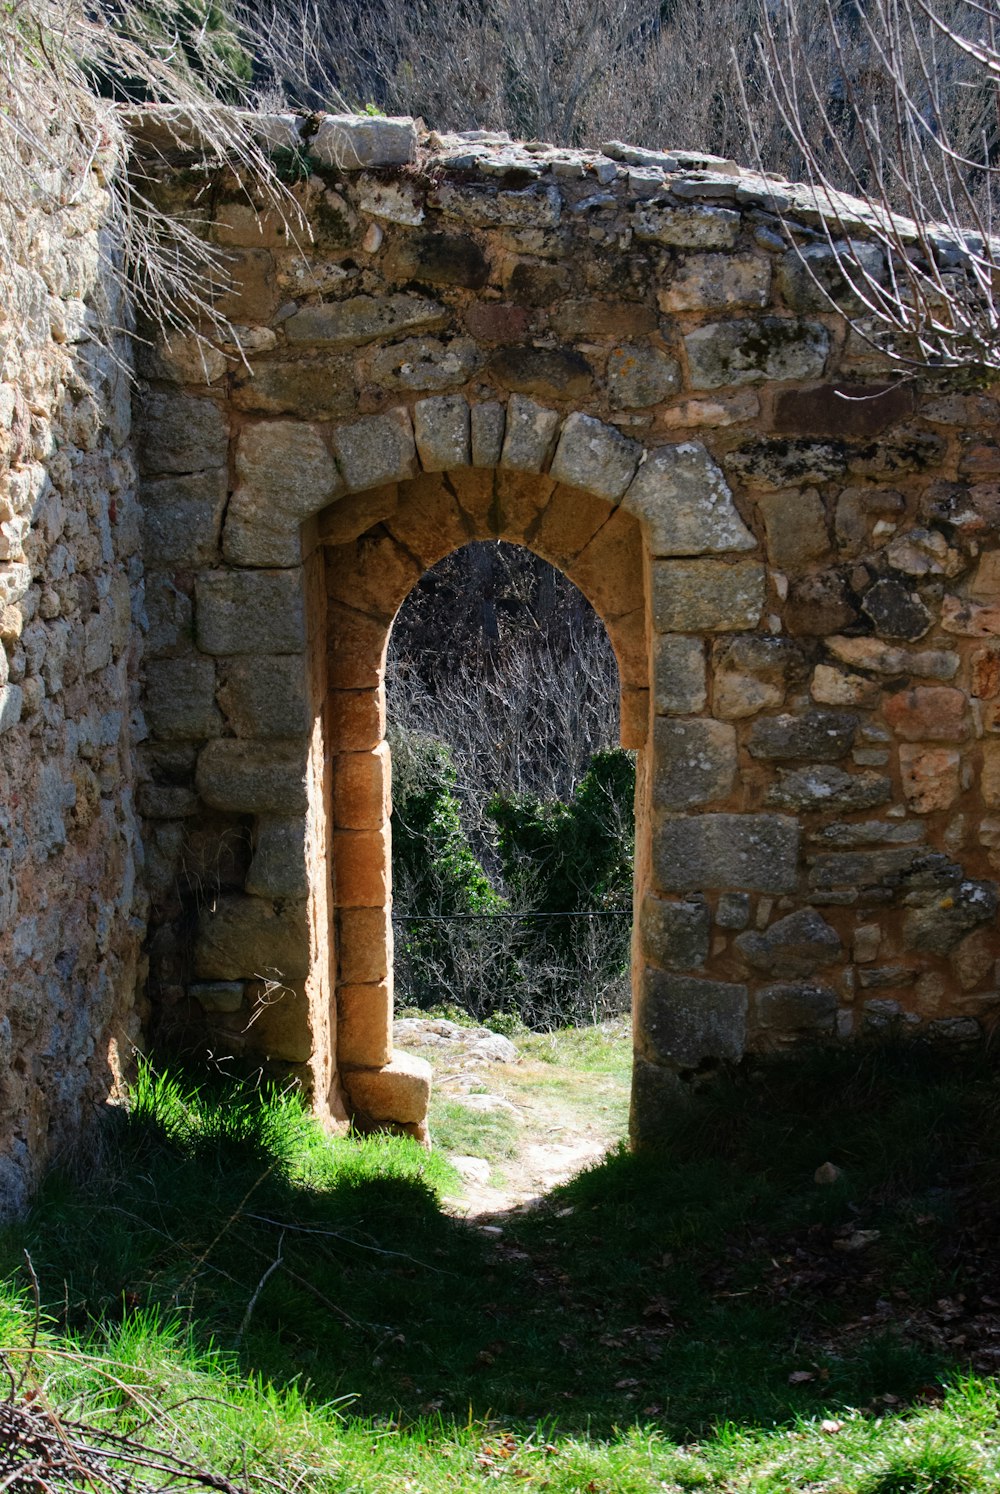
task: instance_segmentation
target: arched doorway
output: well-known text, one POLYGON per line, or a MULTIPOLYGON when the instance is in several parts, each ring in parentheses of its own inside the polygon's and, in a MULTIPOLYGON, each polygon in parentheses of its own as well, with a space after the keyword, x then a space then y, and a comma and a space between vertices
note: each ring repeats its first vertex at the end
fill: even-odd
POLYGON ((331 832, 338 1070, 352 1110, 371 1124, 391 1119, 419 1132, 426 1103, 426 1078, 413 1063, 394 1056, 392 1046, 393 958, 391 922, 390 763, 386 739, 384 668, 390 630, 399 605, 429 567, 471 540, 500 539, 523 545, 557 567, 583 592, 605 625, 618 662, 621 687, 621 744, 639 749, 636 830, 638 892, 648 861, 644 757, 649 679, 642 538, 637 520, 605 499, 533 473, 469 469, 429 474, 342 500, 319 517, 319 537, 325 552, 327 695, 326 734, 332 757, 331 832))

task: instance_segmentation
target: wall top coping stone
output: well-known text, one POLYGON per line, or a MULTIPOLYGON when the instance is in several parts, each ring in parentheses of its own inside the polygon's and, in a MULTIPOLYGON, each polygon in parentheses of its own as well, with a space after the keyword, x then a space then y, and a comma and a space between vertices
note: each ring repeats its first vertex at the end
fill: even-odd
POLYGON ((739 166, 738 162, 684 149, 656 150, 612 140, 597 149, 573 149, 539 141, 514 141, 506 133, 477 130, 450 134, 426 129, 421 121, 408 117, 336 114, 257 113, 223 105, 185 106, 120 104, 116 110, 137 154, 175 165, 193 156, 212 156, 226 132, 247 137, 265 154, 286 150, 302 153, 318 166, 347 171, 414 166, 423 173, 460 172, 463 187, 478 185, 531 192, 536 183, 552 191, 562 182, 592 183, 596 191, 588 197, 573 193, 567 204, 575 213, 616 203, 618 198, 702 203, 775 213, 795 226, 825 229, 833 238, 891 233, 898 243, 930 242, 941 264, 952 266, 963 251, 982 252, 982 238, 969 232, 964 246, 957 243, 953 232, 932 226, 921 235, 911 219, 881 213, 860 199, 739 166))

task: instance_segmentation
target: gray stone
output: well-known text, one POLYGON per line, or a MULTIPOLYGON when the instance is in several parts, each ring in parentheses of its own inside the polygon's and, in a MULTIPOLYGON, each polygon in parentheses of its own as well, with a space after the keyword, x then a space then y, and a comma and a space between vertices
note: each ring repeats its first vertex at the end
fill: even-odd
POLYGON ((162 656, 179 647, 189 647, 193 641, 193 610, 191 598, 176 585, 172 576, 148 572, 145 579, 145 602, 146 624, 145 653, 147 658, 162 656))
POLYGON ((163 785, 147 782, 140 785, 137 791, 137 808, 146 819, 173 820, 192 817, 200 812, 199 801, 194 791, 186 786, 170 784, 163 785))
POLYGON ((729 249, 735 244, 741 222, 740 214, 730 209, 693 204, 689 206, 675 207, 656 202, 638 203, 635 212, 635 232, 638 239, 675 247, 695 249, 729 249))
POLYGON ((705 654, 702 639, 681 634, 654 634, 652 642, 653 654, 654 708, 658 715, 697 714, 704 708, 707 700, 705 654))
POLYGON ((842 475, 846 469, 845 455, 839 444, 798 439, 781 440, 754 440, 726 454, 723 459, 726 471, 738 481, 749 487, 769 491, 791 488, 809 483, 821 483, 842 475))
POLYGON ((20 685, 8 683, 0 691, 0 735, 19 724, 22 715, 24 695, 20 685))
POLYGON ((710 935, 710 916, 707 904, 702 900, 669 901, 647 892, 642 903, 640 913, 640 926, 644 954, 647 960, 661 969, 672 970, 689 970, 703 965, 708 956, 710 935))
POLYGON ((753 309, 765 307, 768 303, 771 277, 771 260, 761 255, 696 254, 688 257, 677 268, 672 278, 658 293, 658 305, 663 312, 672 313, 680 311, 742 307, 753 309))
POLYGON ((622 436, 617 429, 587 415, 574 412, 564 422, 549 474, 556 480, 617 502, 632 481, 643 450, 639 444, 622 436))
POLYGON ((779 769, 777 782, 769 789, 766 801, 770 807, 811 811, 834 811, 844 813, 870 809, 890 800, 892 792, 891 779, 873 772, 849 773, 833 765, 824 765, 791 770, 779 769))
POLYGON ((652 612, 655 631, 665 633, 687 633, 740 631, 757 627, 765 600, 765 571, 761 564, 748 560, 728 564, 719 560, 660 560, 652 564, 652 612))
POLYGON ((254 843, 254 854, 246 878, 246 891, 254 895, 279 899, 305 898, 309 891, 306 861, 306 835, 307 825, 305 817, 283 817, 262 814, 257 821, 254 843))
POLYGON ((235 466, 237 484, 226 515, 223 553, 232 564, 255 566, 297 565, 301 558, 300 524, 345 492, 345 485, 318 427, 297 421, 258 421, 243 428, 237 441, 235 466))
POLYGON ((311 726, 304 658, 300 655, 263 655, 255 653, 220 660, 218 698, 228 725, 238 736, 246 738, 274 738, 306 735, 311 726))
POLYGON ((629 1118, 629 1132, 632 1148, 638 1151, 661 1147, 676 1140, 677 1118, 691 1098, 689 1084, 672 1069, 648 1061, 636 1052, 633 1059, 632 1080, 632 1094, 629 1118))
POLYGON ((421 466, 425 472, 445 471, 470 465, 471 458, 470 439, 470 411, 465 396, 444 396, 417 401, 413 411, 415 442, 421 466))
POLYGON ((322 116, 316 132, 308 141, 308 150, 313 159, 321 164, 348 171, 371 167, 401 166, 409 163, 416 155, 417 135, 413 118, 334 114, 322 116))
POLYGON ((916 848, 892 848, 874 851, 836 852, 818 854, 812 860, 809 876, 809 886, 821 892, 841 888, 853 891, 877 889, 893 892, 897 891, 921 854, 916 848))
POLYGON ((324 353, 311 358, 301 355, 290 361, 254 360, 248 368, 240 367, 233 377, 231 399, 239 409, 270 414, 292 414, 299 419, 315 421, 348 417, 356 412, 357 397, 353 359, 347 354, 339 357, 324 353))
POLYGON ((715 918, 718 927, 728 930, 742 930, 748 926, 751 912, 749 895, 744 893, 722 893, 718 899, 715 918))
POLYGON ((608 395, 612 407, 619 409, 643 408, 661 403, 680 389, 681 377, 678 361, 655 348, 638 343, 617 345, 608 355, 607 374, 608 395))
POLYGON ((143 520, 143 551, 145 563, 150 567, 169 566, 197 569, 217 564, 219 542, 227 495, 228 475, 226 468, 217 468, 210 471, 143 482, 141 493, 143 520))
POLYGON ((293 815, 304 811, 307 805, 305 781, 305 746, 296 743, 274 742, 257 742, 220 738, 205 746, 199 755, 196 773, 196 785, 202 800, 213 808, 241 813, 293 815))
POLYGON ((764 382, 770 380, 805 380, 819 377, 823 372, 830 347, 829 334, 822 324, 775 317, 759 318, 709 324, 696 329, 684 338, 692 389, 707 389, 764 382))
POLYGON ((818 967, 835 962, 843 955, 843 949, 839 935, 814 908, 802 908, 775 922, 765 932, 747 931, 736 937, 735 946, 753 968, 773 977, 785 979, 812 975, 818 967))
POLYGON ((643 973, 642 991, 636 1028, 636 1045, 647 1060, 673 1064, 682 1069, 693 1069, 708 1061, 738 1061, 745 1050, 748 995, 746 985, 666 973, 647 966, 643 973))
POLYGON ((507 407, 505 436, 500 461, 500 467, 527 472, 542 472, 554 448, 562 417, 558 412, 544 408, 523 395, 511 394, 507 407))
POLYGON ((305 903, 283 903, 278 909, 263 899, 240 895, 223 895, 202 906, 194 953, 194 971, 199 980, 228 982, 251 978, 280 981, 302 979, 309 974, 309 934, 305 903))
POLYGON ((205 1012, 212 1014, 232 1014, 242 1009, 244 998, 244 984, 240 981, 212 981, 192 984, 188 988, 188 993, 205 1012))
POLYGON ((548 228, 558 226, 561 214, 561 198, 556 187, 530 186, 520 191, 490 192, 475 188, 463 188, 445 182, 431 194, 428 202, 446 215, 458 218, 474 227, 548 228))
POLYGON ((784 893, 794 891, 797 883, 800 830, 797 820, 780 815, 705 813, 691 816, 664 814, 655 818, 653 845, 654 883, 664 891, 716 889, 784 893))
POLYGON ((884 578, 875 582, 864 595, 861 605, 863 610, 871 619, 879 636, 913 642, 924 636, 933 625, 933 616, 917 594, 910 591, 907 586, 893 578, 884 578))
POLYGON ((759 989, 755 998, 758 1023, 763 1030, 790 1035, 831 1036, 835 1027, 837 1004, 836 992, 824 985, 777 982, 759 989))
POLYGON ((906 948, 925 953, 944 955, 954 948, 968 931, 995 918, 998 906, 997 885, 991 881, 962 880, 957 886, 948 889, 944 897, 936 897, 922 906, 908 908, 904 916, 903 939, 906 948))
POLYGON ((409 411, 404 408, 397 408, 335 429, 333 441, 340 469, 350 491, 360 491, 415 477, 420 472, 409 411))
POLYGON ((971 1017, 938 1018, 928 1024, 928 1036, 935 1041, 942 1041, 954 1044, 970 1044, 977 1043, 982 1039, 983 1033, 979 1023, 971 1017))
POLYGON ((852 847, 881 844, 896 845, 912 845, 923 841, 926 837, 926 824, 914 820, 894 821, 880 821, 876 820, 853 823, 837 823, 814 830, 809 837, 814 841, 840 847, 852 847))
POLYGON ((341 300, 302 307, 283 323, 288 341, 293 345, 336 346, 360 346, 379 339, 388 339, 404 332, 431 331, 443 327, 448 322, 448 312, 439 303, 420 297, 402 294, 375 297, 362 295, 341 300))
POLYGON ((589 363, 574 349, 537 347, 531 343, 500 347, 490 358, 489 371, 503 388, 519 393, 566 401, 584 399, 590 394, 593 383, 593 372, 589 363))
POLYGON ((457 337, 447 341, 439 338, 412 338, 379 350, 372 361, 372 378, 383 386, 414 391, 432 391, 445 389, 466 383, 482 365, 483 355, 477 343, 469 338, 457 337))
POLYGON ((216 655, 301 653, 306 648, 302 569, 269 571, 221 571, 204 573, 196 579, 196 628, 198 647, 205 653, 216 655))
POLYGON ((194 656, 149 661, 146 668, 145 713, 155 736, 159 739, 204 739, 218 736, 222 729, 222 718, 215 702, 215 667, 213 659, 194 656))
POLYGON ((756 548, 756 540, 741 520, 723 475, 700 442, 690 442, 655 449, 646 456, 622 501, 622 506, 643 522, 652 556, 695 556, 711 552, 744 551, 756 548))
POLYGON ((915 968, 897 965, 873 966, 859 969, 857 974, 859 987, 863 990, 905 987, 914 984, 918 973, 915 968))
POLYGON ((859 722, 857 716, 851 713, 814 708, 797 715, 787 714, 757 719, 753 724, 748 742, 748 749, 753 757, 770 761, 805 758, 820 762, 833 762, 843 757, 852 749, 859 722))
POLYGON ((138 427, 137 454, 140 471, 144 474, 192 473, 225 466, 227 460, 228 428, 222 406, 210 399, 172 393, 150 393, 144 401, 138 427))
POLYGON ((499 467, 505 432, 506 414, 505 407, 497 400, 473 405, 471 409, 471 441, 472 465, 477 468, 490 469, 499 467))
POLYGON ((652 773, 653 803, 659 809, 680 809, 725 798, 731 792, 737 769, 737 750, 735 727, 709 718, 679 719, 659 716, 654 723, 654 747, 652 773))
POLYGON ((393 273, 403 279, 479 290, 488 280, 489 264, 478 243, 469 235, 427 232, 410 236, 393 246, 390 261, 393 273))
POLYGON ((786 253, 778 265, 777 284, 786 302, 793 310, 803 312, 830 311, 832 302, 841 310, 856 313, 863 310, 863 303, 853 288, 856 283, 866 296, 871 296, 864 279, 866 274, 878 282, 883 280, 885 267, 882 251, 876 244, 842 241, 836 244, 816 243, 798 247, 786 253), (842 265, 849 271, 846 277, 842 265))

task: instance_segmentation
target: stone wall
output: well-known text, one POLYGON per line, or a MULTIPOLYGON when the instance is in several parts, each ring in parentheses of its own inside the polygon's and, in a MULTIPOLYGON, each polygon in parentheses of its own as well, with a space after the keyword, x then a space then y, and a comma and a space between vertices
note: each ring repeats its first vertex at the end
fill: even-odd
MULTIPOLYGON (((577 580, 609 627, 622 670, 624 741, 638 750, 634 1137, 655 1136, 665 1094, 682 1078, 755 1051, 893 1030, 955 1042, 978 1040, 997 1011, 996 873, 1000 868, 1000 450, 995 397, 897 380, 819 291, 847 296, 810 194, 716 161, 612 145, 589 155, 480 136, 418 138, 408 120, 268 120, 310 232, 294 244, 286 223, 243 182, 171 143, 159 164, 164 191, 202 214, 205 233, 231 251, 238 287, 225 306, 239 327, 247 361, 178 340, 151 352, 141 445, 148 601, 146 774, 154 991, 161 1023, 196 1044, 299 1075, 326 1112, 421 1127, 427 1076, 391 1052, 387 763, 381 667, 392 614, 426 566, 468 539, 494 534, 526 544, 577 580)), ((875 275, 885 268, 860 216, 843 207, 837 224, 875 275)))
POLYGON ((137 706, 141 572, 138 513, 130 448, 130 393, 124 345, 110 350, 95 335, 98 313, 113 327, 127 319, 100 264, 106 195, 94 175, 89 188, 58 212, 23 219, 5 249, 12 258, 0 273, 0 755, 0 1217, 20 1209, 43 1168, 74 1148, 93 1112, 113 1093, 138 1032, 135 1003, 137 965, 145 917, 145 896, 136 881, 141 848, 133 802, 133 714, 137 706))

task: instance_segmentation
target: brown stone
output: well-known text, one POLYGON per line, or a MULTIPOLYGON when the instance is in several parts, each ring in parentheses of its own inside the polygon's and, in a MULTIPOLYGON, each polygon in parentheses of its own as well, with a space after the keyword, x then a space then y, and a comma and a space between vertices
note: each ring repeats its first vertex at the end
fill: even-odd
POLYGON ((383 619, 371 617, 331 603, 328 609, 328 644, 327 667, 329 686, 336 690, 372 691, 381 687, 384 673, 384 653, 388 640, 389 627, 383 619))
POLYGON ((385 903, 390 894, 390 840, 388 824, 379 829, 353 830, 337 830, 333 836, 333 866, 335 898, 338 906, 367 908, 385 903))
POLYGON ((655 330, 658 319, 652 309, 637 303, 602 300, 565 300, 558 305, 552 315, 551 322, 557 335, 570 341, 582 338, 617 338, 639 336, 655 330))
POLYGON ((304 981, 270 982, 251 983, 246 990, 251 1011, 248 1032, 248 1045, 252 1051, 274 1061, 293 1064, 304 1064, 313 1056, 314 1041, 308 995, 304 981))
POLYGON ((988 742, 983 744, 983 763, 981 779, 981 791, 984 804, 991 809, 1000 808, 1000 742, 988 742))
POLYGON ((304 978, 309 971, 309 938, 303 903, 283 903, 278 907, 263 899, 234 894, 217 897, 202 906, 194 958, 196 977, 206 980, 236 980, 246 978, 283 981, 304 978))
POLYGON ((393 1056, 392 1037, 392 986, 387 979, 377 984, 341 985, 337 988, 337 1056, 341 1064, 378 1068, 390 1062, 393 1056))
POLYGON ((846 383, 829 383, 806 389, 787 389, 776 392, 773 409, 773 429, 780 433, 838 437, 846 440, 872 438, 909 415, 914 407, 914 394, 910 383, 865 385, 846 383))
POLYGON ((968 735, 967 704, 964 692, 954 688, 943 686, 920 686, 888 696, 884 704, 885 719, 897 735, 908 741, 937 741, 960 742, 968 735))
POLYGON ((941 614, 941 626, 945 632, 955 635, 975 637, 994 637, 1000 635, 1000 603, 992 605, 983 605, 955 596, 947 596, 943 599, 941 614))
POLYGON ((355 1118, 370 1124, 419 1124, 425 1119, 430 1099, 432 1070, 424 1060, 408 1054, 397 1054, 390 1063, 380 1068, 348 1070, 343 1077, 355 1118))
POLYGON ((988 928, 979 928, 968 934, 950 954, 950 964, 957 980, 963 991, 970 991, 992 976, 998 952, 996 932, 988 928))
POLYGON ((317 534, 320 543, 337 546, 346 544, 395 512, 399 502, 399 484, 391 483, 379 488, 342 498, 334 503, 319 516, 317 534))
POLYGON ((529 344, 519 344, 500 350, 490 359, 489 370, 503 388, 524 394, 535 395, 548 399, 569 400, 584 398, 591 392, 593 375, 590 365, 580 354, 568 349, 537 348, 529 344))
POLYGON ((381 828, 388 820, 391 811, 390 798, 390 775, 388 746, 383 742, 371 751, 339 754, 333 762, 333 806, 334 824, 339 828, 362 830, 381 828))
POLYGON ((556 487, 540 517, 536 528, 531 537, 531 546, 539 555, 558 565, 567 561, 581 552, 607 520, 612 510, 608 502, 591 494, 560 485, 556 487))
POLYGON ((526 335, 530 320, 530 313, 525 307, 496 302, 475 302, 466 309, 465 320, 469 332, 479 340, 491 342, 518 342, 526 335))
POLYGON ((328 731, 331 748, 336 751, 362 752, 374 748, 384 739, 386 727, 386 711, 384 689, 331 689, 328 698, 328 731))
POLYGON ((550 479, 537 474, 512 471, 499 471, 496 476, 495 491, 499 530, 505 539, 516 542, 523 539, 536 523, 546 506, 556 484, 550 479))
POLYGON ((973 696, 983 699, 992 699, 1000 693, 1000 649, 987 648, 974 651, 971 658, 970 679, 970 689, 973 696))
POLYGON ((435 475, 430 475, 416 480, 405 487, 402 500, 395 513, 388 518, 387 529, 426 569, 469 541, 468 526, 455 498, 435 475))
POLYGON ((566 571, 569 577, 581 590, 604 622, 643 607, 642 542, 638 524, 631 516, 617 509, 566 571))
POLYGON ((835 633, 857 621, 857 613, 849 596, 844 578, 836 570, 791 579, 783 614, 788 632, 795 636, 817 636, 835 633))
POLYGON ((650 693, 648 689, 636 688, 624 688, 620 695, 620 728, 619 735, 620 745, 627 750, 639 750, 645 746, 649 736, 650 700, 650 693))
POLYGON ((960 755, 956 749, 929 748, 903 743, 899 749, 900 767, 903 787, 909 806, 915 813, 926 814, 951 807, 960 793, 960 755))
POLYGON ((479 289, 487 282, 489 271, 488 262, 479 245, 471 236, 438 232, 425 232, 411 235, 397 242, 388 259, 388 272, 401 279, 410 279, 434 284, 479 289))
POLYGON ((329 599, 390 623, 401 603, 420 579, 421 568, 410 554, 389 535, 375 533, 357 541, 354 545, 327 549, 327 590, 329 599))
POLYGON ((385 981, 391 967, 393 947, 393 932, 388 906, 366 908, 342 908, 339 912, 338 961, 340 980, 347 985, 368 985, 385 981))
POLYGON ((265 249, 228 250, 225 260, 225 271, 233 287, 216 301, 216 311, 231 322, 257 325, 266 324, 276 308, 278 292, 275 283, 273 256, 265 249))
POLYGON ((772 565, 781 570, 791 570, 809 565, 823 558, 829 549, 825 511, 818 492, 814 487, 803 490, 785 490, 759 496, 757 505, 763 519, 766 533, 768 556, 772 565))

